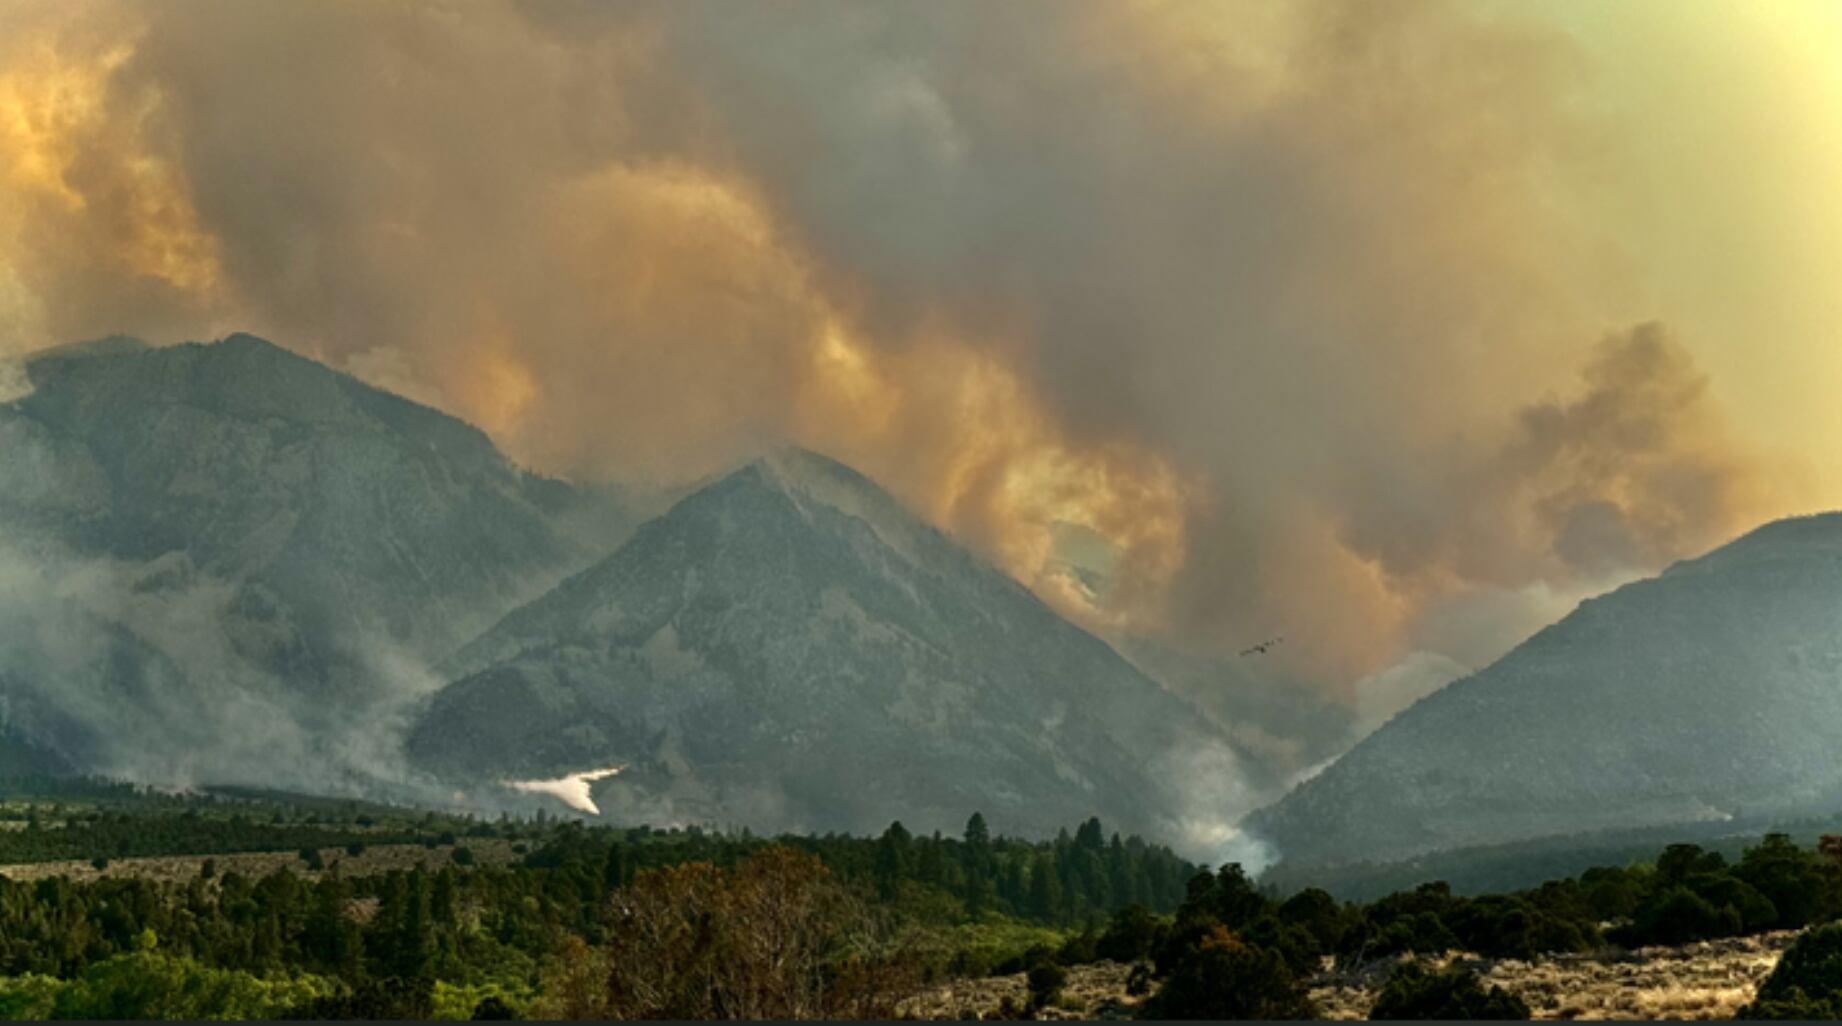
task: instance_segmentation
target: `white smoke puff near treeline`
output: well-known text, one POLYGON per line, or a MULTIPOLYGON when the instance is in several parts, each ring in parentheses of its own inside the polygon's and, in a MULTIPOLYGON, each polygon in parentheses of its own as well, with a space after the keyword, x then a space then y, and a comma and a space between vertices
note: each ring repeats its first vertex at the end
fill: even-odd
POLYGON ((1251 873, 1259 873, 1276 859, 1276 854, 1266 843, 1241 831, 1236 824, 1250 811, 1278 795, 1252 781, 1238 754, 1227 744, 1217 739, 1191 735, 1154 760, 1153 774, 1173 789, 1177 802, 1177 820, 1169 825, 1167 836, 1152 839, 1168 843, 1181 856, 1214 868, 1236 861, 1251 873))
POLYGON ((617 765, 568 774, 558 778, 539 780, 504 780, 501 785, 518 792, 551 795, 570 808, 592 815, 600 815, 600 809, 592 797, 591 786, 594 782, 618 775, 626 767, 617 765))

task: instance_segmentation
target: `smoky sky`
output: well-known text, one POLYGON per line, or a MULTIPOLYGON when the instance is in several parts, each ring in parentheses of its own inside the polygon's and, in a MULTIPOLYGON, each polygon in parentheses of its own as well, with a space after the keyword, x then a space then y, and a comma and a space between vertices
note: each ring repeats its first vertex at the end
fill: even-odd
POLYGON ((122 330, 163 342, 250 330, 481 424, 519 461, 574 478, 687 482, 780 441, 803 443, 848 460, 1084 621, 1222 655, 1283 632, 1275 659, 1288 677, 1339 695, 1397 665, 1475 666, 1592 589, 1719 543, 1771 508, 1771 483, 1663 309, 1629 318, 1631 253, 1596 227, 1585 197, 1618 168, 1634 126, 1591 102, 1595 65, 1563 32, 1463 4, 1024 3, 17 4, 0 14, 0 140, 9 155, 0 236, 0 347, 10 351, 122 330), (1059 524, 1090 527, 1120 552, 1104 603, 1090 609, 1048 570, 1059 524))

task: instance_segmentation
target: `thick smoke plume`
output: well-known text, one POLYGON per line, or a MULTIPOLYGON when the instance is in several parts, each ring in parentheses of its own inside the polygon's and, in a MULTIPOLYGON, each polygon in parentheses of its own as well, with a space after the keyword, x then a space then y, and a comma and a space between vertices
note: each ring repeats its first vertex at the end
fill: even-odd
POLYGON ((774 442, 799 441, 854 463, 1087 622, 1221 655, 1283 632, 1272 673, 1337 695, 1392 666, 1474 666, 1583 591, 1717 542, 1771 507, 1685 348, 1659 326, 1625 327, 1624 257, 1574 198, 1611 173, 1628 126, 1577 98, 1594 69, 1568 36, 1458 4, 1013 3, 780 5, 654 4, 13 4, 0 17, 0 353, 121 330, 168 341, 248 328, 472 419, 525 462, 574 476, 688 481, 774 442), (1055 539, 1070 524, 1100 535, 1112 553, 1102 589, 1071 587, 1055 539))

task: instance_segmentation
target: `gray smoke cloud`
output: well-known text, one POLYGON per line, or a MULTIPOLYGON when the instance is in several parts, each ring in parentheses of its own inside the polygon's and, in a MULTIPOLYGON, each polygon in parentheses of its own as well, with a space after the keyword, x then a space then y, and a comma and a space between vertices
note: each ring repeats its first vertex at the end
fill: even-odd
POLYGON ((361 662, 375 688, 370 702, 319 709, 251 651, 252 627, 236 616, 237 586, 199 573, 176 553, 145 564, 78 556, 47 547, 22 547, 9 541, 0 544, 0 684, 9 724, 24 729, 73 762, 108 776, 175 787, 229 784, 268 786, 316 793, 431 800, 444 797, 413 777, 400 755, 400 736, 413 703, 441 683, 420 664, 381 644, 361 662))
POLYGON ((1682 347, 1654 325, 1605 334, 1622 258, 1570 201, 1613 165, 1625 124, 1572 99, 1591 86, 1593 66, 1565 34, 1459 4, 1074 4, 1003 4, 192 4, 8 9, 0 65, 23 119, 1 232, 0 302, 17 339, 60 340, 124 329, 172 339, 246 327, 476 420, 524 461, 575 476, 690 480, 770 443, 792 439, 845 457, 1023 578, 1053 594, 1052 528, 1074 521, 1119 550, 1105 609, 1075 611, 1216 656, 1284 632, 1272 679, 1356 702, 1361 682, 1400 664, 1474 666, 1586 590, 1721 540, 1761 509, 1752 468, 1682 347))

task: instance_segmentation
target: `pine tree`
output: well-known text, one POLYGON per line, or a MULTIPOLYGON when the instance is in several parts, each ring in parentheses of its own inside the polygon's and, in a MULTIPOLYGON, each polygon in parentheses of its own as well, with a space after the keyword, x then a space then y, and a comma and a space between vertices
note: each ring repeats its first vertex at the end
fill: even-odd
POLYGON ((603 867, 603 883, 609 891, 625 886, 630 879, 631 871, 625 845, 616 841, 610 848, 603 867))
POLYGON ((988 851, 990 844, 990 833, 985 819, 980 812, 974 812, 968 820, 964 834, 964 840, 969 850, 988 851))
POLYGON ((1032 868, 1030 878, 1030 911, 1037 917, 1051 921, 1061 921, 1064 909, 1064 896, 1060 878, 1053 855, 1045 853, 1037 857, 1032 868))
POLYGON ((408 875, 403 892, 404 905, 398 923, 398 933, 393 945, 396 962, 394 974, 406 980, 422 979, 429 975, 433 958, 433 941, 431 928, 430 895, 426 876, 418 869, 408 875))
POLYGON ((943 842, 940 834, 937 830, 933 836, 917 845, 916 874, 917 878, 927 884, 938 886, 945 882, 945 867, 943 855, 943 842))
POLYGON ((880 896, 885 900, 892 900, 899 894, 901 884, 908 874, 912 837, 900 822, 892 823, 878 841, 876 851, 875 878, 880 896))
POLYGON ((968 913, 976 917, 989 905, 992 892, 992 858, 990 833, 983 815, 975 811, 969 819, 964 832, 965 846, 964 853, 966 876, 965 900, 968 913))

